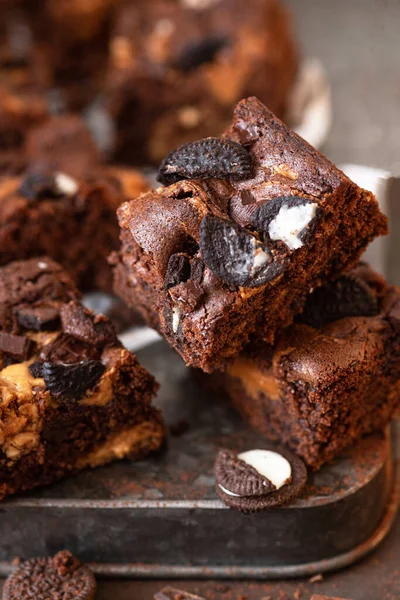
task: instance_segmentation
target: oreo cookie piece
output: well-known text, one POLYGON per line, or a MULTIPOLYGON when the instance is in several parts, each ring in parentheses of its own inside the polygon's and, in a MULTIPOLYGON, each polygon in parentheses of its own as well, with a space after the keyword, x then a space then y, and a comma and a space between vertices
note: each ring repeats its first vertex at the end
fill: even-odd
POLYGON ((174 63, 174 66, 184 71, 190 71, 202 65, 213 61, 216 57, 217 53, 229 44, 229 39, 222 36, 212 36, 192 42, 184 47, 182 51, 174 63))
POLYGON ((166 273, 164 279, 164 287, 166 290, 188 280, 190 276, 190 271, 191 269, 189 255, 179 253, 175 253, 170 256, 167 267, 166 273))
POLYGON ((84 566, 68 551, 63 551, 51 558, 44 558, 32 559, 21 563, 5 582, 3 590, 3 600, 94 600, 96 592, 96 581, 93 574, 88 567, 84 566))
POLYGON ((60 400, 78 400, 89 390, 95 387, 105 370, 105 366, 99 360, 86 360, 76 363, 69 364, 59 363, 44 362, 42 368, 42 375, 46 385, 52 396, 60 400))
POLYGON ((274 252, 266 245, 258 241, 256 237, 229 220, 212 215, 206 215, 203 219, 200 226, 200 249, 203 260, 212 272, 226 283, 230 285, 248 287, 258 287, 276 278, 284 271, 288 264, 287 257, 274 252))
POLYGON ((253 169, 251 156, 245 147, 231 140, 219 138, 205 138, 205 139, 183 145, 177 149, 170 152, 160 165, 157 180, 164 185, 169 185, 185 179, 228 179, 237 181, 251 177, 253 169))
POLYGON ((74 195, 78 190, 78 185, 74 179, 63 173, 42 173, 34 172, 27 175, 23 180, 19 189, 20 194, 26 198, 31 202, 38 201, 44 199, 58 199, 67 196, 74 195))
POLYGON ((256 449, 238 454, 226 449, 220 451, 217 457, 215 465, 216 489, 219 496, 225 504, 244 513, 251 513, 286 504, 295 499, 305 486, 307 479, 307 471, 303 462, 295 455, 285 449, 279 448, 271 449, 256 449))
POLYGON ((350 274, 344 275, 322 287, 316 289, 313 293, 309 295, 302 314, 298 316, 297 321, 314 327, 319 328, 341 318, 357 316, 373 316, 377 315, 379 311, 379 307, 377 299, 373 291, 366 282, 350 274))
POLYGON ((283 242, 289 250, 293 251, 298 249, 308 242, 318 221, 320 211, 318 204, 307 198, 296 196, 283 196, 277 197, 257 206, 256 210, 251 210, 248 218, 249 224, 259 231, 264 232, 269 240, 273 242, 283 242))

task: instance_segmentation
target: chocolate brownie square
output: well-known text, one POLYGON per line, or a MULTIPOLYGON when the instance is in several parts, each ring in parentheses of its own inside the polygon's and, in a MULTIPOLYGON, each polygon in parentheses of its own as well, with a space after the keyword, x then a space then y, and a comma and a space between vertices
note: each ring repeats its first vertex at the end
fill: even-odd
POLYGON ((297 322, 277 337, 274 347, 255 341, 222 373, 215 373, 211 377, 203 375, 203 381, 225 391, 234 405, 249 423, 272 439, 284 442, 312 468, 317 469, 340 454, 343 450, 362 436, 383 428, 394 415, 400 404, 400 290, 390 286, 364 263, 359 266, 325 287, 317 289, 309 298, 302 315, 297 318, 297 322))
POLYGON ((335 277, 355 264, 367 244, 376 236, 387 232, 387 219, 380 211, 374 195, 358 187, 329 161, 281 122, 254 97, 238 103, 232 125, 221 138, 210 138, 182 147, 168 156, 160 167, 160 180, 172 185, 157 189, 121 206, 118 210, 122 247, 115 259, 115 290, 127 303, 138 308, 150 325, 159 329, 187 363, 209 372, 222 366, 245 346, 253 333, 271 344, 277 332, 290 323, 301 310, 310 290, 335 277))
MULTIPOLYGON (((24 259, 44 254, 60 262, 73 277, 78 286, 84 290, 98 289, 110 292, 112 285, 112 272, 107 260, 109 253, 118 247, 119 230, 115 211, 123 201, 147 189, 146 180, 136 171, 97 168, 90 177, 77 178, 60 171, 30 171, 20 178, 4 178, 0 182, 0 265, 19 259, 24 259)), ((61 163, 65 157, 60 155, 54 159, 61 163)), ((67 159, 67 169, 71 166, 67 159)))
POLYGON ((25 490, 44 485, 87 467, 94 467, 123 457, 140 458, 160 447, 164 438, 164 427, 159 412, 150 404, 158 388, 155 380, 119 342, 110 321, 102 315, 95 315, 82 306, 79 293, 62 267, 47 257, 14 262, 0 269, 0 498, 25 490))
POLYGON ((242 97, 255 94, 272 110, 281 117, 285 114, 289 95, 297 73, 298 53, 288 14, 278 0, 211 0, 206 2, 195 0, 138 0, 122 4, 111 38, 107 88, 108 105, 116 127, 115 161, 129 164, 157 164, 175 146, 210 135, 219 135, 229 124, 233 107, 242 97))

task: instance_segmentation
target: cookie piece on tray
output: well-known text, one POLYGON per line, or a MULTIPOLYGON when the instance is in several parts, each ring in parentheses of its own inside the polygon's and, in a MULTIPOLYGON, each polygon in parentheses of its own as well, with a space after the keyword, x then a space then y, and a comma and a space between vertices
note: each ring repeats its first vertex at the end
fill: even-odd
POLYGON ((278 0, 253 0, 250 6, 246 0, 181 0, 140 0, 122 4, 111 38, 107 96, 109 109, 115 123, 116 133, 115 160, 130 164, 158 164, 171 149, 181 144, 210 135, 219 135, 229 124, 233 107, 240 99, 248 95, 256 95, 279 116, 284 115, 298 66, 298 52, 289 16, 278 0))
POLYGON ((340 454, 343 450, 364 435, 383 428, 393 417, 400 404, 400 291, 387 285, 384 280, 365 264, 360 265, 334 282, 316 290, 308 299, 303 314, 298 317, 297 322, 276 338, 275 346, 254 342, 223 372, 209 376, 202 375, 203 382, 227 393, 233 404, 250 424, 271 438, 285 443, 311 467, 317 469, 340 454))
POLYGON ((0 269, 0 444, 0 498, 25 490, 44 485, 87 467, 93 467, 124 457, 141 458, 150 452, 159 449, 164 439, 164 428, 160 413, 150 404, 158 388, 155 380, 119 342, 110 321, 102 315, 95 315, 82 306, 79 293, 62 267, 47 257, 23 261, 16 261, 0 269))
POLYGON ((6 580, 3 590, 3 600, 28 600, 32 598, 51 600, 94 600, 96 592, 96 581, 92 572, 69 552, 64 550, 49 558, 37 558, 23 561, 6 580))
POLYGON ((146 181, 138 171, 103 168, 99 166, 97 170, 88 170, 89 176, 78 178, 61 171, 51 170, 30 170, 19 178, 3 178, 0 182, 0 264, 6 264, 12 260, 23 259, 44 254, 60 262, 71 274, 79 287, 86 291, 96 289, 111 291, 112 273, 107 260, 109 253, 118 247, 119 230, 115 211, 123 201, 148 189, 146 181))
POLYGON ((387 232, 387 219, 380 211, 374 195, 358 187, 329 161, 288 128, 254 97, 238 103, 232 125, 222 138, 210 138, 186 145, 166 157, 160 168, 159 179, 170 186, 157 189, 121 206, 118 212, 121 231, 122 250, 115 257, 115 290, 127 303, 138 308, 149 324, 159 329, 188 364, 210 371, 222 366, 239 352, 254 333, 268 342, 301 311, 310 290, 335 277, 355 263, 366 246, 374 237, 387 232))

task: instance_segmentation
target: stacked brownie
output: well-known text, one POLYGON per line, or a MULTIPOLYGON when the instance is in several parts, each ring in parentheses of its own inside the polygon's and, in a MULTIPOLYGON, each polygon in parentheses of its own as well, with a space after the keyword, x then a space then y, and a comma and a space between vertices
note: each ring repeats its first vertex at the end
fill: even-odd
POLYGON ((150 405, 158 386, 132 354, 119 343, 111 323, 102 315, 96 316, 82 306, 79 292, 61 266, 46 257, 13 262, 0 269, 0 497, 49 483, 88 466, 92 467, 123 457, 139 458, 160 447, 164 438, 164 428, 159 412, 150 405))
POLYGON ((363 250, 375 236, 387 233, 387 223, 373 195, 354 184, 336 167, 283 124, 255 98, 248 98, 236 106, 233 122, 221 138, 209 138, 180 147, 165 158, 158 173, 163 186, 119 207, 118 213, 121 230, 121 250, 114 255, 116 292, 129 304, 138 308, 149 324, 159 330, 188 364, 213 374, 206 384, 222 386, 245 417, 271 438, 286 443, 313 468, 319 468, 362 435, 385 426, 392 417, 400 401, 400 365, 399 293, 365 265, 356 266, 363 250))

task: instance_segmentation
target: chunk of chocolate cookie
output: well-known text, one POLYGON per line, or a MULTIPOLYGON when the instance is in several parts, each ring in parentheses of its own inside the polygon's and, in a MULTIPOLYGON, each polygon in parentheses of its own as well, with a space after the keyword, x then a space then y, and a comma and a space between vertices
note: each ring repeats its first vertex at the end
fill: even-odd
POLYGON ((317 289, 309 296, 302 314, 297 318, 298 322, 304 323, 317 328, 342 318, 357 316, 374 316, 378 314, 379 310, 377 298, 370 286, 364 281, 353 275, 343 275, 335 281, 329 283, 325 286, 317 289))
POLYGON ((87 390, 94 388, 105 370, 105 366, 99 361, 95 360, 85 360, 77 363, 68 364, 64 363, 58 363, 44 362, 42 370, 44 381, 52 396, 60 400, 78 400, 85 394, 87 390))
POLYGON ((78 186, 75 180, 69 176, 63 173, 48 173, 34 172, 28 174, 21 183, 19 190, 20 193, 31 202, 38 201, 46 198, 55 199, 75 194, 78 190, 78 186))
POLYGON ((241 180, 249 178, 252 173, 252 162, 249 152, 240 144, 229 139, 215 138, 205 138, 205 139, 184 145, 168 154, 161 164, 158 173, 157 180, 164 185, 169 185, 184 179, 206 179, 217 178, 222 179, 241 180))
POLYGON ((166 274, 164 280, 164 288, 168 289, 188 280, 190 273, 190 258, 185 254, 177 253, 171 255, 168 262, 166 274))
POLYGON ((283 272, 287 264, 287 258, 272 251, 267 245, 260 242, 256 237, 227 219, 223 219, 214 215, 206 215, 201 222, 200 231, 200 249, 203 260, 215 275, 230 285, 248 287, 256 287, 274 279, 283 272))
POLYGON ((3 592, 3 600, 94 600, 96 591, 96 581, 90 569, 82 564, 68 551, 63 551, 51 558, 39 558, 26 561, 19 565, 15 571, 9 576, 4 585, 3 592))
POLYGON ((237 454, 229 450, 221 450, 217 457, 215 465, 216 489, 219 496, 224 503, 231 507, 245 513, 258 512, 276 506, 284 505, 297 497, 306 484, 307 478, 307 471, 303 462, 289 451, 281 448, 257 449, 237 454))

